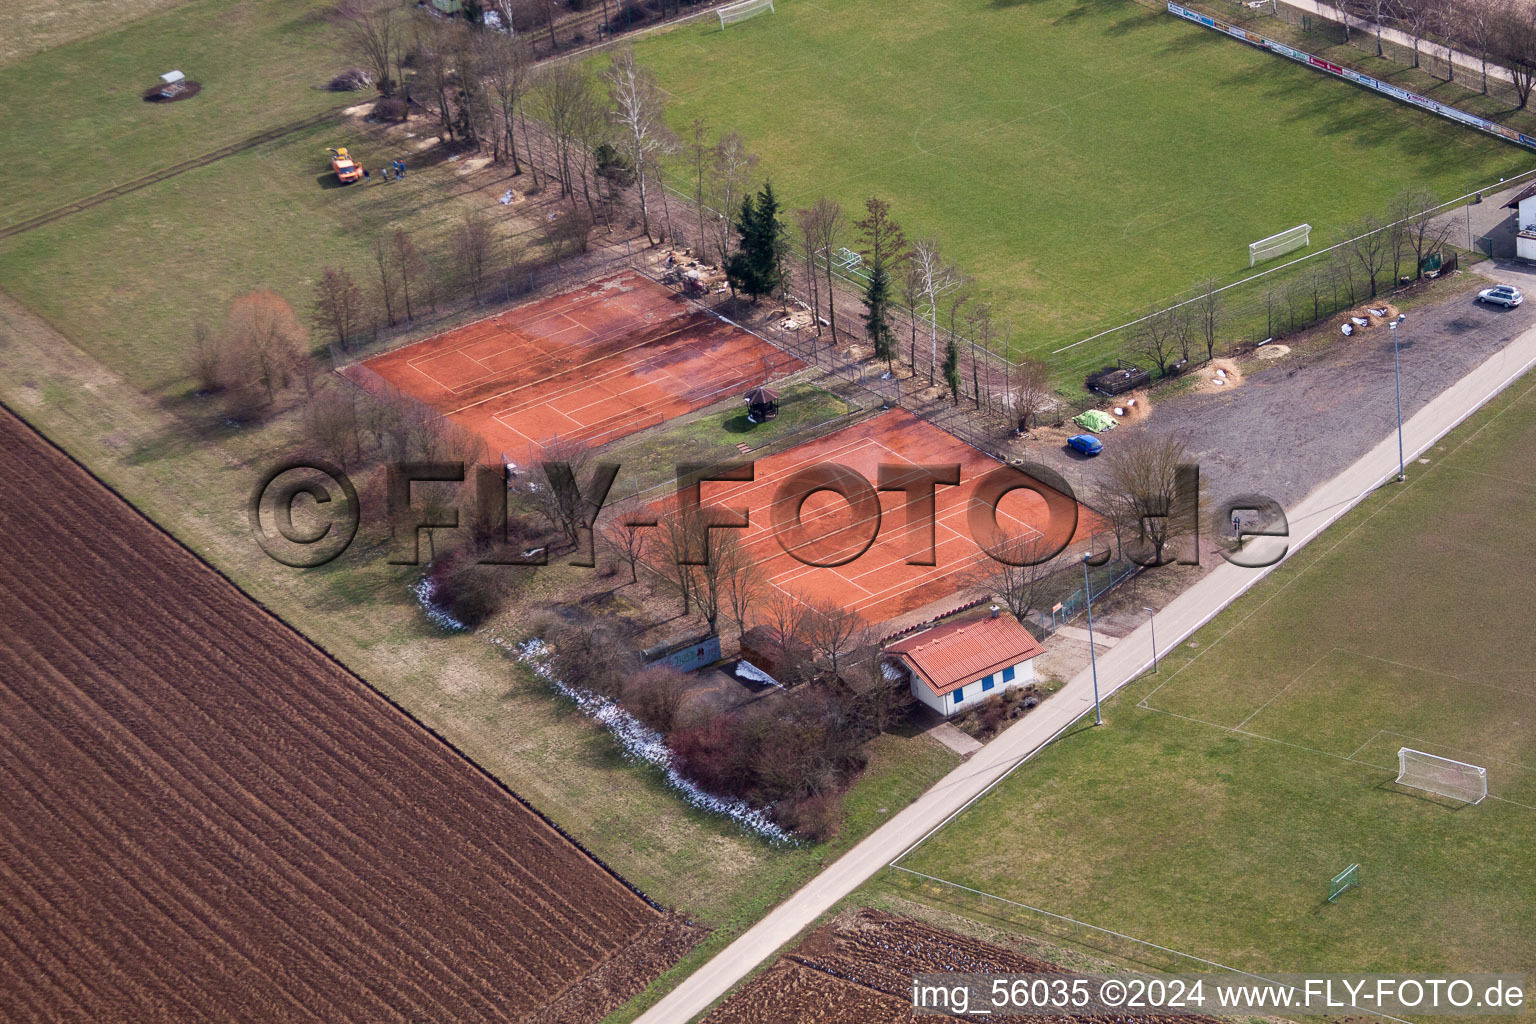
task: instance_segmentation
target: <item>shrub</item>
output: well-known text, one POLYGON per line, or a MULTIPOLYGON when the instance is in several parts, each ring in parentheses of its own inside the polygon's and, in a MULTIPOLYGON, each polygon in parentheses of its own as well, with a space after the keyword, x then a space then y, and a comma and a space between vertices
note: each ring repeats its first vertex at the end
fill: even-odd
POLYGON ((374 104, 372 115, 374 119, 385 122, 398 123, 406 121, 408 116, 408 108, 405 99, 399 96, 382 97, 374 104))
POLYGON ((683 773, 708 792, 728 796, 743 796, 747 793, 749 752, 737 716, 728 714, 719 716, 699 726, 675 731, 667 741, 677 758, 683 773))
POLYGON ((679 714, 687 697, 689 677, 669 665, 655 664, 641 669, 624 680, 622 687, 622 700, 626 709, 651 728, 662 734, 670 733, 677 726, 679 714))
POLYGON ((596 621, 577 624, 562 624, 548 639, 555 651, 551 666, 557 677, 567 684, 612 697, 619 697, 625 680, 640 669, 640 658, 616 627, 608 622, 596 621))
POLYGON ((814 842, 824 842, 835 836, 841 824, 842 812, 840 796, 835 793, 816 793, 785 802, 775 807, 773 816, 780 825, 792 831, 799 837, 814 842))
POLYGON ((456 552, 440 560, 430 575, 435 586, 434 603, 453 618, 470 629, 478 628, 499 611, 527 572, 513 567, 477 564, 472 554, 456 552))

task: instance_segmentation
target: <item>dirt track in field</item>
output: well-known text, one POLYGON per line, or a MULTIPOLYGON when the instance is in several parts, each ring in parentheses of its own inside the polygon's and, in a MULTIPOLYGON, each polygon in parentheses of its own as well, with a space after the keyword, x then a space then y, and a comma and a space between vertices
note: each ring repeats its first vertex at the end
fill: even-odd
POLYGON ((255 1022, 594 1022, 653 979, 696 941, 698 933, 656 909, 488 777, 210 570, 0 406, 0 691, 0 1021, 255 1022))
MULTIPOLYGON (((904 1024, 939 1019, 930 1015, 918 1016, 911 1005, 913 976, 925 973, 1029 974, 1058 972, 1062 969, 1047 962, 919 922, 867 909, 841 916, 818 929, 746 988, 717 1007, 702 1024, 777 1024, 791 1020, 800 1024, 904 1024)), ((1099 1017, 1087 1015, 1079 1017, 1016 1016, 1006 1019, 1079 1024, 1135 1024, 1133 1016, 1099 1017)), ((1159 1024, 1215 1024, 1211 1019, 1191 1016, 1159 1017, 1159 1024)), ((942 1018, 984 1021, 987 1015, 942 1018)))

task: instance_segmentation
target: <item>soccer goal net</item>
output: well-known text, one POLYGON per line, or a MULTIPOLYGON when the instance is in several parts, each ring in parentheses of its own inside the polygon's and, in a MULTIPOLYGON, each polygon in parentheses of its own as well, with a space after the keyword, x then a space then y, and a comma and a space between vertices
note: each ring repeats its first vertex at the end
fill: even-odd
POLYGON ((1480 767, 1404 747, 1399 749, 1399 772, 1396 780, 1398 784, 1431 792, 1472 804, 1478 804, 1487 797, 1486 769, 1480 767))
POLYGON ((1250 268, 1257 263, 1291 251, 1309 245, 1310 224, 1302 224, 1287 230, 1249 244, 1250 268))
POLYGON ((717 9, 722 30, 728 25, 750 18, 763 13, 774 13, 774 7, 773 0, 740 0, 740 2, 723 5, 717 9))

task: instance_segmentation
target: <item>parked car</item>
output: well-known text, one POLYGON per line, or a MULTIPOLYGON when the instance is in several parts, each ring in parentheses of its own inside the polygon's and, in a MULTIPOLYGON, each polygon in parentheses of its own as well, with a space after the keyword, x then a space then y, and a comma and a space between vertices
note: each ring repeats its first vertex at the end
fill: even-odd
POLYGON ((1091 435, 1085 434, 1079 434, 1069 438, 1067 442, 1068 446, 1075 451, 1086 456, 1095 456, 1101 453, 1103 449, 1102 442, 1091 435))
POLYGON ((1523 295, 1519 289, 1509 285, 1499 285, 1492 288, 1482 290, 1478 294, 1476 301, 1500 305, 1509 308, 1518 307, 1523 301, 1523 295))

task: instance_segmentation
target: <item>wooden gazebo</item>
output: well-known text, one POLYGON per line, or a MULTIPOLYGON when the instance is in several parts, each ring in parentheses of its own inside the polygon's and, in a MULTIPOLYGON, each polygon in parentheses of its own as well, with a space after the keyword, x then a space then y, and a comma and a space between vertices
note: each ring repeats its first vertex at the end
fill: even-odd
POLYGON ((748 405, 749 418, 754 422, 761 422, 775 418, 779 413, 779 392, 764 386, 759 386, 750 390, 743 396, 748 405))

